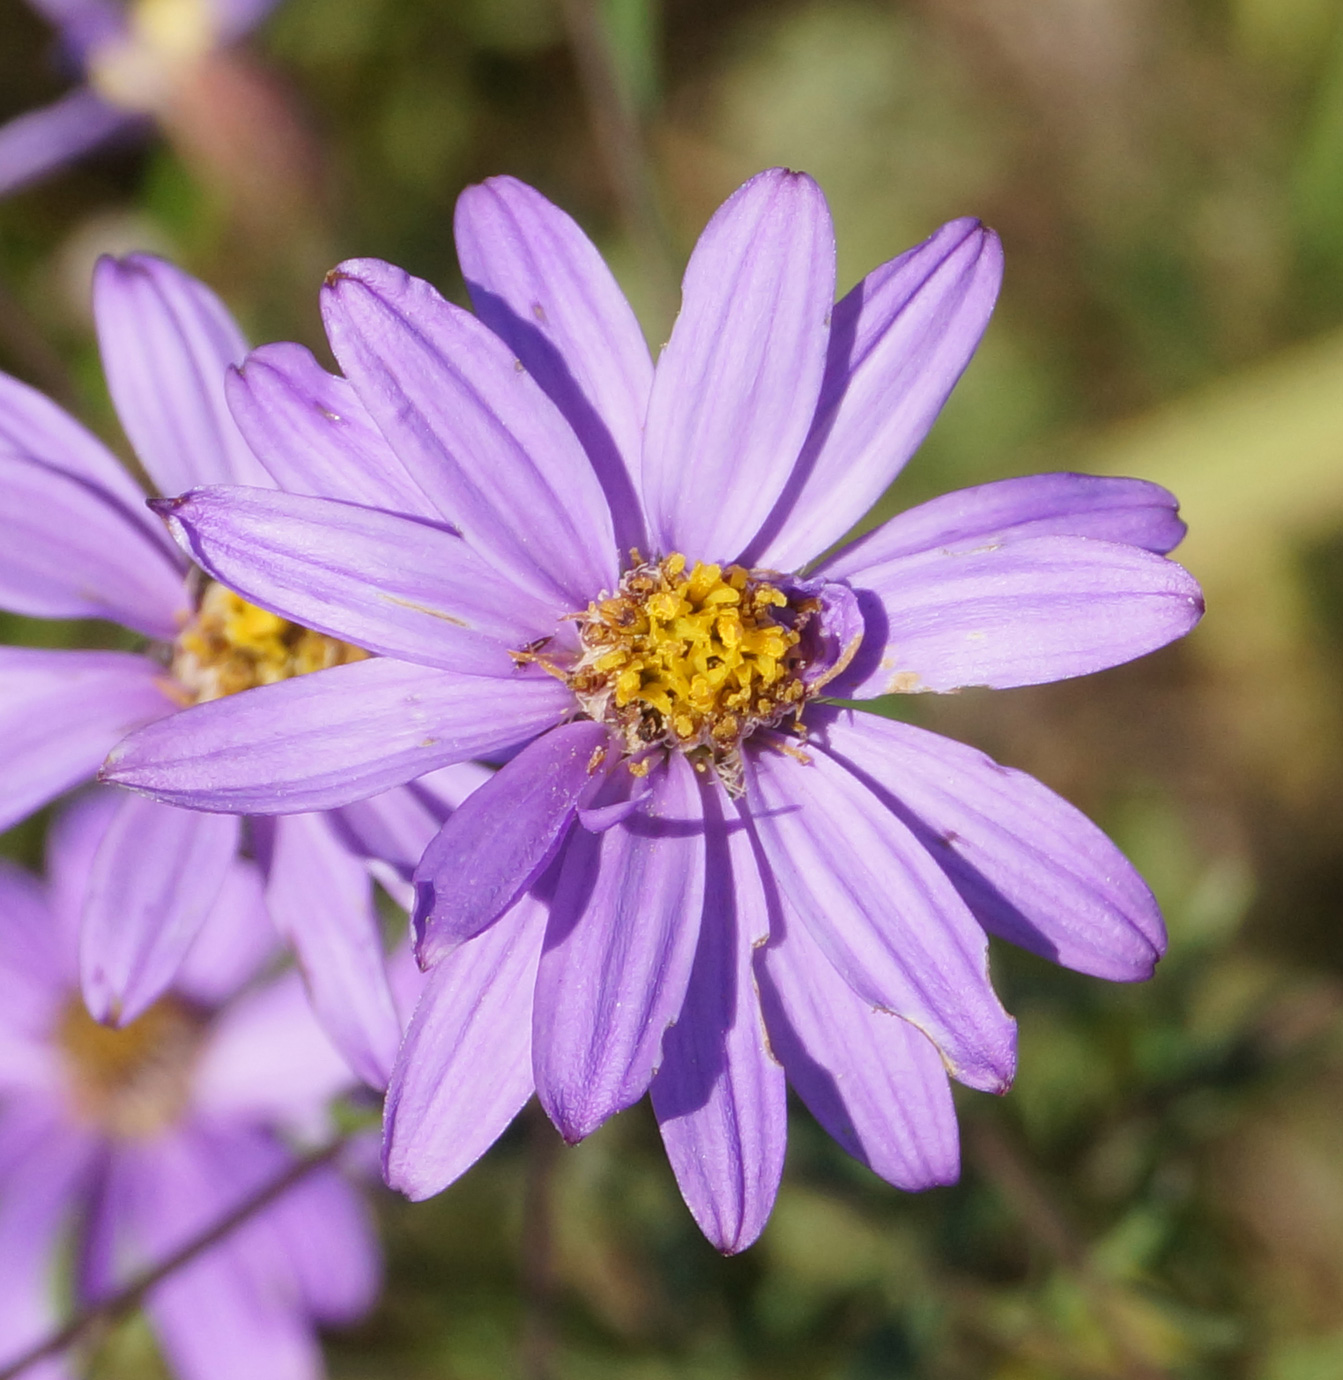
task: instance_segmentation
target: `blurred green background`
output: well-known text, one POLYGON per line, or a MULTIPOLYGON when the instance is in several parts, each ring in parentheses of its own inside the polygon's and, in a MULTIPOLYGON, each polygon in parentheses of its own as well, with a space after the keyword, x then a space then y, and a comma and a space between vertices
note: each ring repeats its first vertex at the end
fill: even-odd
MULTIPOLYGON (((169 254, 218 288, 257 340, 296 337, 322 349, 315 297, 322 271, 346 255, 382 255, 462 297, 449 226, 461 186, 498 171, 521 175, 576 215, 610 257, 656 344, 667 337, 678 270, 712 208, 754 170, 781 162, 817 176, 836 215, 842 288, 956 214, 979 214, 1004 237, 1007 284, 985 343, 928 442, 882 507, 886 512, 952 487, 1030 470, 1077 468, 1150 477, 1177 491, 1192 532, 1180 555, 1207 586, 1209 617, 1188 642, 1111 673, 1055 687, 909 701, 898 710, 1036 774, 1102 822, 1141 867, 1165 905, 1172 948, 1150 985, 1114 987, 996 947, 993 975, 1021 1027, 1021 1074, 1008 1097, 961 1097, 965 1171, 959 1187, 905 1197, 851 1162, 799 1112, 778 1209, 758 1246, 726 1262, 702 1241, 680 1201, 645 1104, 619 1117, 575 1151, 526 1119, 457 1186, 422 1206, 382 1196, 389 1283, 377 1314, 327 1347, 333 1376, 404 1380, 625 1377, 1043 1380, 1174 1377, 1333 1380, 1343 1374, 1343 3, 1314 0, 284 0, 244 54, 168 119, 170 136, 101 155, 0 204, 0 366, 54 392, 122 448, 100 379, 87 310, 88 274, 97 252, 147 246, 169 254)), ((18 0, 0 0, 0 119, 62 91, 49 33, 18 0)), ((105 1336, 89 1364, 108 1380, 161 1374, 145 1328, 134 1321, 105 1336)), ((41 822, 7 838, 10 852, 32 856, 41 822)))

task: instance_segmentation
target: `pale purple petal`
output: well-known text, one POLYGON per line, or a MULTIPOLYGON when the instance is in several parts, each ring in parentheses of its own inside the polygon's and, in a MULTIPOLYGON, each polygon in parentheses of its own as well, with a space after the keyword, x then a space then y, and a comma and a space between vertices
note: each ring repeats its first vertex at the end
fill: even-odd
POLYGON ((785 487, 809 428, 821 386, 835 285, 834 233, 823 193, 807 175, 774 168, 751 179, 719 208, 699 239, 684 277, 681 312, 657 364, 648 413, 642 479, 651 543, 656 552, 679 551, 706 561, 728 561, 739 555, 766 518, 785 487))
POLYGON ((789 920, 785 934, 779 924, 760 962, 760 990, 771 1047, 784 1066, 788 1080, 815 1117, 847 1152, 897 1187, 913 1191, 956 1181, 960 1167, 955 1111, 946 1072, 935 1045, 912 1024, 863 1002, 842 980, 796 918, 789 920))
POLYGON ((477 316, 505 341, 564 416, 582 442, 611 508, 619 551, 647 545, 637 486, 643 443, 643 426, 653 379, 653 363, 636 317, 599 252, 573 219, 532 188, 512 177, 499 176, 465 190, 458 200, 453 224, 459 260, 477 316))
POLYGON ((492 927, 448 956, 431 971, 405 1038, 389 1088, 384 1121, 384 1173, 388 1183, 414 1200, 426 1199, 452 1183, 491 1146, 532 1094, 532 1006, 538 961, 547 921, 545 905, 528 895, 492 927))
POLYGON ((233 42, 244 36, 263 22, 279 0, 208 0, 208 6, 215 22, 217 35, 221 42, 233 42))
POLYGON ((307 348, 294 343, 276 343, 254 350, 239 369, 229 371, 225 386, 231 412, 247 442, 280 487, 289 492, 339 499, 396 512, 436 518, 437 512, 400 462, 347 380, 324 371, 307 348))
POLYGON ((1074 807, 1028 775, 997 764, 977 750, 912 726, 861 713, 820 710, 808 720, 814 739, 865 780, 922 841, 979 920, 991 932, 1064 965, 1111 980, 1130 981, 1148 978, 1167 941, 1153 894, 1116 846, 1074 807))
POLYGON ((818 566, 816 573, 832 580, 844 579, 893 559, 939 549, 966 551, 1030 537, 1073 536, 1137 546, 1163 556, 1180 543, 1186 531, 1174 496, 1158 485, 1142 480, 1058 472, 1011 478, 944 494, 899 514, 818 566))
POLYGON ((124 5, 118 0, 27 0, 29 7, 58 29, 62 43, 71 46, 81 62, 94 47, 126 33, 126 17, 124 5))
MULTIPOLYGON (((263 1215, 155 1286, 146 1299, 146 1310, 173 1370, 185 1380, 321 1380, 323 1369, 315 1336, 292 1295, 275 1276, 275 1265, 253 1244, 266 1227, 263 1215)), ((134 1148, 142 1162, 136 1219, 130 1226, 143 1257, 157 1261, 220 1218, 245 1197, 284 1168, 284 1156, 249 1156, 247 1139, 235 1133, 219 1146, 200 1129, 134 1148)))
POLYGON ((224 382, 228 367, 242 362, 248 347, 237 326, 217 296, 197 280, 163 260, 145 253, 119 259, 101 258, 94 273, 94 310, 104 370, 119 418, 140 460, 161 492, 171 495, 200 484, 241 483, 268 486, 271 480, 242 437, 225 403, 224 382))
POLYGON ((323 1131, 328 1103, 356 1083, 348 1066, 315 1019, 298 974, 290 971, 279 979, 241 995, 216 1016, 192 1077, 192 1106, 211 1119, 279 1124, 313 1137, 323 1131))
POLYGON ((181 543, 207 571, 249 599, 308 627, 379 653, 467 673, 503 676, 515 665, 508 653, 555 631, 552 613, 496 575, 459 536, 422 521, 334 500, 242 487, 197 490, 155 506, 170 522, 181 543))
POLYGON ((115 1025, 127 1025, 143 1012, 170 986, 187 952, 215 904, 238 848, 240 829, 236 816, 204 814, 169 806, 126 792, 101 842, 89 880, 80 945, 81 988, 93 1018, 115 1025))
POLYGON ((968 550, 938 549, 856 571, 850 578, 868 626, 853 665, 828 687, 832 695, 861 699, 888 693, 944 692, 968 686, 1008 687, 1049 682, 1101 670, 1140 657, 1186 634, 1203 614, 1203 599, 1197 583, 1179 564, 1136 547, 1076 537, 1038 537, 968 550))
POLYGON ((219 1007, 254 977, 277 950, 279 937, 266 908, 263 879, 254 861, 236 857, 226 871, 216 900, 181 964, 174 983, 174 989, 206 1008, 219 1007))
POLYGON ((146 658, 131 654, 0 647, 0 828, 7 828, 70 787, 91 778, 110 747, 134 728, 171 711, 174 706, 165 691, 162 668, 146 658))
MULTIPOLYGON (((61 1237, 74 1214, 90 1168, 93 1148, 83 1134, 53 1114, 9 1109, 0 1128, 0 1366, 4 1366, 41 1341, 63 1320, 60 1295, 56 1284, 61 1237)), ((69 1372, 56 1364, 24 1371, 24 1380, 52 1380, 69 1372)))
POLYGON ((0 372, 0 451, 18 454, 73 474, 91 487, 104 492, 123 507, 130 518, 139 520, 178 564, 182 564, 160 522, 145 509, 145 493, 116 456, 96 436, 38 390, 0 372))
POLYGON ((101 843, 121 807, 124 793, 115 788, 94 786, 83 791, 56 813, 47 834, 45 856, 53 940, 58 948, 67 987, 73 989, 79 984, 79 944, 90 879, 101 843))
POLYGON ((551 676, 519 675, 509 678, 466 676, 379 657, 318 672, 198 705, 124 739, 109 755, 104 777, 166 801, 198 808, 265 814, 324 810, 372 795, 445 765, 514 748, 562 719, 574 706, 571 692, 551 676))
POLYGON ((5 512, 4 542, 0 549, 0 606, 34 618, 98 618, 120 623, 151 637, 168 640, 176 635, 189 610, 182 569, 164 548, 160 536, 147 529, 140 514, 130 514, 120 501, 71 472, 0 448, 0 486, 5 512))
POLYGON ((566 841, 539 971, 533 1022, 534 1066, 540 1101, 566 1140, 577 1143, 613 1114, 641 1098, 660 1063, 664 1032, 681 1010, 695 954, 704 895, 704 842, 703 807, 692 768, 682 755, 673 753, 658 772, 648 809, 598 836, 576 828, 566 841))
POLYGON ((7 195, 45 177, 127 131, 145 123, 141 118, 107 104, 89 88, 80 86, 43 108, 24 113, 0 127, 0 196, 7 195))
POLYGON ((370 1086, 385 1087, 401 1037, 401 1028, 388 987, 377 914, 373 906, 372 883, 363 861, 343 844, 321 814, 299 814, 254 823, 258 852, 267 874, 267 903, 273 921, 295 949, 317 1017, 357 1074, 370 1086))
POLYGON ((987 324, 1001 280, 1003 254, 996 235, 971 218, 949 222, 922 244, 873 271, 833 309, 824 381, 808 438, 784 492, 749 551, 752 564, 792 571, 839 540, 885 491, 925 436, 972 355, 987 324))
POLYGON ((6 994, 0 1001, 0 1027, 37 1026, 56 998, 68 992, 70 976, 57 925, 53 921, 46 889, 35 876, 6 858, 0 858, 0 952, 5 956, 0 971, 0 989, 6 994))
POLYGON ((1015 1058, 1014 1023, 1001 1006, 989 980, 986 935, 922 845, 864 784, 822 750, 808 746, 806 764, 763 746, 749 758, 749 801, 759 838, 781 892, 840 975, 863 1001, 911 1020, 935 1042, 956 1078, 983 1091, 1002 1091, 1011 1080, 1015 1058))
POLYGON ((559 848, 583 796, 609 772, 618 755, 608 727, 598 722, 582 720, 554 728, 529 745, 467 799, 432 841, 415 871, 416 901, 413 924, 418 961, 426 968, 494 922, 536 880, 559 848))
POLYGON ((769 932, 770 918, 750 835, 732 813, 733 830, 729 833, 718 785, 705 785, 706 845, 705 906, 695 963, 680 1016, 664 1038, 664 1061, 649 1090, 667 1154, 686 1202, 701 1229, 718 1250, 729 1254, 745 1249, 758 1237, 772 1209, 783 1167, 787 1127, 784 1075, 767 1045, 752 963, 753 946, 769 932))
POLYGON ((617 566, 610 512, 596 476, 575 434, 503 342, 470 314, 444 301, 431 286, 377 260, 347 262, 328 276, 322 304, 332 346, 346 374, 405 465, 442 513, 490 563, 562 614, 582 607, 601 590, 614 588, 617 566))
POLYGON ((450 813, 491 776, 489 769, 477 763, 467 762, 442 768, 407 785, 341 808, 337 813, 347 841, 366 858, 383 862, 408 882, 426 849, 450 813))
POLYGON ((366 1313, 377 1298, 381 1282, 381 1260, 373 1221, 362 1199, 336 1169, 324 1168, 307 1176, 265 1213, 265 1223, 293 1272, 304 1309, 316 1320, 336 1325, 354 1323, 366 1313))
POLYGON ((42 887, 35 877, 8 861, 0 859, 0 950, 6 961, 0 969, 0 1097, 10 1097, 19 1092, 50 1092, 59 1086, 62 1073, 56 1051, 51 1048, 49 1033, 69 995, 69 981, 59 939, 42 887))

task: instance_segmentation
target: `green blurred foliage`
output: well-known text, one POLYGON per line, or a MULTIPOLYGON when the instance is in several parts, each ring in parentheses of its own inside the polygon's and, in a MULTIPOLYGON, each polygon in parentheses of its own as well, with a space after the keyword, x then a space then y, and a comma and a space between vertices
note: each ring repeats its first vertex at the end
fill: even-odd
MULTIPOLYGON (((761 1242, 739 1260, 717 1258, 682 1207, 646 1106, 624 1114, 572 1151, 530 1117, 451 1190, 424 1205, 382 1198, 389 1285, 377 1314, 328 1346, 334 1376, 402 1380, 566 1377, 1051 1380, 1169 1377, 1326 1380, 1343 1373, 1343 481, 1343 4, 1329 0, 605 0, 594 5, 617 98, 641 143, 651 196, 622 187, 570 42, 578 0, 283 0, 255 47, 298 132, 298 192, 256 195, 173 140, 114 150, 0 205, 0 365, 59 394, 125 453, 100 380, 85 303, 95 253, 142 244, 170 253, 220 288, 256 339, 293 336, 322 349, 315 294, 322 271, 347 254, 387 256, 463 298, 449 233, 454 196, 469 180, 508 171, 533 182, 575 214, 611 258, 657 343, 671 323, 657 277, 678 268, 708 214, 749 173, 778 161, 818 176, 835 210, 843 286, 956 214, 979 213, 1004 235, 1008 280, 986 343, 910 471, 869 520, 951 487, 1038 468, 1086 468, 1151 477, 1176 489, 1192 527, 1183 555, 1208 590, 1209 617, 1187 644, 1079 684, 901 703, 895 710, 1035 773, 1102 822, 1142 868, 1166 907, 1172 949, 1149 985, 1112 987, 996 946, 994 976, 1021 1025, 1021 1074, 1008 1097, 961 1096, 965 1169, 958 1187, 904 1197, 851 1162, 798 1109, 782 1196, 761 1242)), ((0 118, 60 91, 44 31, 17 0, 0 0, 0 118)), ((109 1380, 158 1374, 147 1330, 133 1321, 101 1341, 91 1372, 109 1380)), ((109 646, 107 630, 8 621, 11 639, 109 646)), ((36 857, 41 818, 6 839, 10 852, 36 857)))

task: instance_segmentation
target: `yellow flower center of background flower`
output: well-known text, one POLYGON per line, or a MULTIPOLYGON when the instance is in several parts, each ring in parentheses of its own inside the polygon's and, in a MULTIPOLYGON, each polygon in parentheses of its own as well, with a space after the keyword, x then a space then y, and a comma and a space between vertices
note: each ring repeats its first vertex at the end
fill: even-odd
POLYGON ((252 604, 216 581, 206 587, 197 611, 175 642, 171 672, 190 703, 199 703, 367 657, 366 651, 296 624, 252 604))
POLYGON ((216 17, 208 0, 137 0, 129 9, 126 34, 103 44, 89 57, 88 68, 89 81, 104 99, 121 108, 139 112, 157 110, 169 96, 173 83, 211 51, 218 39, 216 17))
POLYGON ((203 1017, 170 996, 153 1005, 140 1017, 120 1030, 97 1023, 76 997, 66 1008, 58 1028, 57 1043, 64 1056, 72 1101, 79 1115, 110 1135, 123 1138, 144 1138, 157 1134, 179 1118, 188 1100, 191 1074, 205 1028, 203 1017))
POLYGON ((595 602, 578 618, 582 655, 566 679, 588 713, 623 730, 628 751, 635 752, 659 743, 685 750, 708 747, 716 761, 735 751, 748 732, 801 709, 807 690, 792 667, 801 634, 776 618, 790 604, 785 592, 741 567, 696 563, 687 571, 686 557, 675 552, 659 562, 639 564, 625 576, 616 595, 595 602))

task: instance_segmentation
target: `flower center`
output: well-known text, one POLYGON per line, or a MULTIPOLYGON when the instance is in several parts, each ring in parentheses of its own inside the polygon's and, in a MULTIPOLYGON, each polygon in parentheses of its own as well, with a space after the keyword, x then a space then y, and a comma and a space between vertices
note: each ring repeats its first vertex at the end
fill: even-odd
POLYGON ((132 1023, 118 1030, 95 1022, 77 998, 68 1005, 59 1024, 57 1040, 65 1059, 72 1100, 81 1117, 117 1138, 145 1138, 156 1134, 179 1119, 188 1099, 191 1073, 206 1026, 202 1015, 170 996, 159 1001, 132 1023))
POLYGON ((251 604, 218 582, 208 583, 196 613, 178 637, 173 649, 172 674, 190 703, 199 703, 322 669, 364 659, 368 652, 298 625, 251 604))
POLYGON ((690 752, 700 748, 717 766, 730 765, 742 741, 758 727, 775 724, 802 709, 809 692, 801 677, 800 630, 816 610, 814 599, 791 599, 781 588, 739 566, 723 567, 696 562, 688 571, 685 556, 675 552, 659 562, 640 563, 627 573, 614 596, 596 601, 577 617, 581 654, 564 678, 590 717, 610 724, 622 733, 631 754, 659 745, 690 752))
POLYGON ((169 94, 173 80, 206 55, 217 42, 217 25, 213 7, 204 0, 136 0, 129 10, 127 29, 124 35, 101 45, 91 56, 88 65, 89 80, 102 97, 120 108, 136 111, 152 111, 159 107, 169 94))

